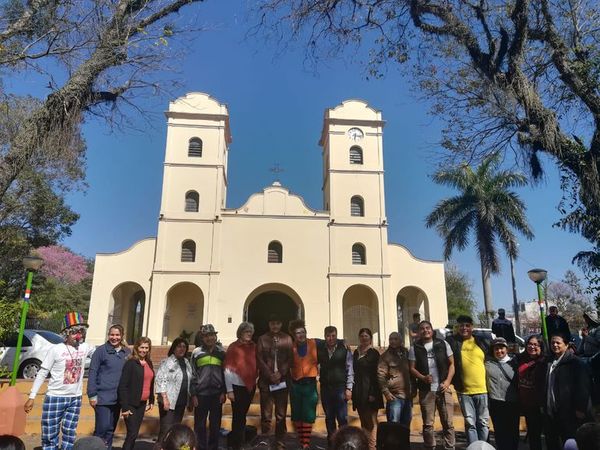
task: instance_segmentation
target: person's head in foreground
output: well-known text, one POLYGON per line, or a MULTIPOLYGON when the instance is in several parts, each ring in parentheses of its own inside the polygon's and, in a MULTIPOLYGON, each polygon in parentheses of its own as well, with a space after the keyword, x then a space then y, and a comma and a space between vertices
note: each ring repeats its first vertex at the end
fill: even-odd
POLYGON ((590 422, 582 425, 578 428, 576 432, 575 439, 577 444, 578 450, 600 450, 600 423, 594 423, 590 422))
POLYGON ((175 424, 171 428, 165 436, 162 443, 162 450, 194 450, 196 447, 196 439, 194 431, 184 424, 175 424))
POLYGON ((479 440, 479 441, 472 442, 467 448, 467 450, 495 450, 495 448, 490 444, 484 441, 479 440))
POLYGON ((22 440, 18 437, 10 435, 0 435, 0 450, 27 450, 22 440))
POLYGON ((369 445, 367 437, 364 431, 360 428, 346 425, 339 428, 334 434, 332 438, 331 448, 334 450, 369 450, 369 445))
POLYGON ((88 436, 77 439, 73 447, 74 450, 105 450, 106 446, 104 442, 100 437, 94 436, 88 436))

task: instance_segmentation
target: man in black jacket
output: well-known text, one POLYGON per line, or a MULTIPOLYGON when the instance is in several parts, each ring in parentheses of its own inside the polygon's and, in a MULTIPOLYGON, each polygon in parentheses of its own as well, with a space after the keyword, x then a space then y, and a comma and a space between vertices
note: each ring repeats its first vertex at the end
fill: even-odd
POLYGON ((561 335, 566 336, 569 340, 571 336, 569 327, 567 322, 562 316, 558 315, 558 308, 555 306, 550 306, 548 310, 550 314, 545 317, 548 336, 549 341, 553 335, 561 335))
POLYGON ((498 318, 495 319, 492 324, 492 331, 498 339, 500 337, 505 339, 509 343, 516 343, 516 338, 512 322, 505 317, 505 310, 501 307, 498 311, 498 318))
POLYGON ((348 350, 342 341, 337 340, 337 328, 333 326, 328 326, 324 328, 325 342, 318 342, 317 354, 320 370, 320 380, 321 401, 325 413, 328 438, 329 442, 337 428, 347 424, 347 401, 351 399, 354 378, 352 354, 348 350))
POLYGON ((459 316, 457 320, 458 324, 458 334, 451 336, 447 340, 450 345, 454 355, 455 369, 455 374, 453 378, 453 384, 458 394, 459 401, 465 422, 465 430, 469 444, 478 440, 487 441, 489 430, 488 422, 489 416, 485 366, 484 365, 485 357, 488 353, 490 345, 489 339, 473 335, 473 319, 468 316, 459 316))
POLYGON ((453 423, 453 417, 454 401, 450 385, 455 371, 453 353, 448 343, 440 339, 434 338, 434 333, 431 323, 425 320, 419 324, 419 338, 414 343, 409 352, 410 370, 412 375, 416 378, 419 395, 419 401, 423 422, 423 434, 424 444, 426 448, 432 449, 436 446, 434 428, 435 410, 438 410, 443 429, 444 449, 453 449, 455 445, 455 433, 453 423))
POLYGON ((191 356, 191 362, 193 373, 190 383, 190 393, 193 405, 195 409, 194 416, 194 426, 198 441, 198 450, 217 450, 222 416, 222 405, 225 400, 226 389, 225 384, 223 363, 225 356, 225 351, 217 339, 217 332, 212 324, 206 324, 201 327, 202 346, 195 348, 191 356), (208 437, 206 423, 208 418, 209 424, 208 437))

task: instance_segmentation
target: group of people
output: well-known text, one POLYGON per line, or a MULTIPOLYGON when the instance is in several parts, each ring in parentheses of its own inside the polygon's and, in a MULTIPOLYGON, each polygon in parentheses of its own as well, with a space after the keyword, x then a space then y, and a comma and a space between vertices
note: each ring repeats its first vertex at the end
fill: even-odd
MULTIPOLYGON (((583 423, 592 421, 592 381, 588 364, 569 347, 569 338, 558 333, 551 336, 549 353, 541 336, 527 338, 525 352, 511 357, 504 336, 491 340, 473 334, 473 320, 465 315, 458 318, 456 333, 444 340, 437 337, 431 323, 416 316, 414 326, 410 326, 411 346, 406 348, 398 332, 390 333, 388 348, 381 354, 373 345, 373 332, 367 328, 359 329, 359 346, 353 351, 338 336, 334 325, 324 328, 324 339, 308 338, 305 323, 300 320, 292 321, 284 333, 281 317, 272 314, 268 321, 269 331, 254 341, 254 325, 243 321, 237 329, 237 340, 224 349, 212 324, 201 326, 199 344, 188 359, 189 344, 184 338, 175 338, 166 358, 156 369, 152 364, 150 339, 143 337, 135 341, 131 351, 124 341, 124 329, 119 325, 111 325, 106 343, 95 349, 91 361, 87 391, 90 404, 95 410, 95 434, 110 450, 118 420, 123 417, 127 431, 122 449, 129 450, 134 446, 146 411, 152 409, 156 400, 160 418, 159 446, 175 425, 181 423, 186 409, 194 411, 194 434, 198 450, 218 449, 223 404, 228 398, 232 409, 232 428, 226 443, 232 449, 241 449, 246 437, 246 416, 257 389, 260 395, 261 433, 265 444, 277 449, 285 449, 286 419, 289 399, 291 416, 301 449, 309 449, 319 396, 324 411, 328 438, 331 444, 335 430, 348 424, 348 401, 358 413, 370 450, 376 449, 379 410, 385 407, 387 422, 409 429, 412 416, 413 397, 418 396, 423 422, 424 447, 435 448, 434 419, 437 410, 443 429, 443 445, 447 450, 455 447, 453 385, 463 414, 468 443, 488 440, 488 418, 493 420, 497 449, 515 450, 519 443, 519 415, 525 415, 530 449, 541 450, 541 437, 544 433, 548 450, 561 449, 583 423), (266 440, 272 430, 273 440, 266 440)), ((44 450, 72 450, 81 406, 84 360, 94 349, 84 342, 87 325, 79 313, 68 313, 63 328, 64 343, 56 345, 47 355, 33 384, 25 412, 31 411, 37 393, 48 375, 50 379, 43 405, 42 428, 42 446, 44 450), (59 430, 63 435, 59 446, 59 430)), ((592 327, 588 336, 595 336, 596 328, 592 327)))

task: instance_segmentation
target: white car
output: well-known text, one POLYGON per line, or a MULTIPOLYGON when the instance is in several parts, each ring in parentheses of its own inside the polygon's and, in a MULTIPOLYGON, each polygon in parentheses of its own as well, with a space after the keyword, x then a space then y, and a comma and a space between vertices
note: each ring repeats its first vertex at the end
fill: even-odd
MULTIPOLYGON (((34 379, 48 350, 55 344, 64 342, 63 337, 56 333, 44 330, 35 330, 25 329, 24 333, 21 351, 20 362, 17 377, 27 379, 34 379)), ((18 335, 16 332, 11 334, 2 342, 0 342, 0 365, 12 371, 15 355, 18 335)), ((88 357, 85 362, 85 367, 86 373, 90 363, 90 358, 88 357)))

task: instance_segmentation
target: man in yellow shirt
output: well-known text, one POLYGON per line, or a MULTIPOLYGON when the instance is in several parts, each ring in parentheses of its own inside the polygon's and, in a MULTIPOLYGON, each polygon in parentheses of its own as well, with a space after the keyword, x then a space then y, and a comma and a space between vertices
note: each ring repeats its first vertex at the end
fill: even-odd
POLYGON ((453 384, 456 390, 464 419, 467 438, 469 444, 478 440, 487 441, 489 429, 488 424, 489 418, 487 389, 486 385, 485 356, 488 352, 490 344, 489 340, 482 337, 473 335, 473 319, 468 316, 459 316, 457 320, 458 324, 458 333, 447 339, 453 351, 455 362, 455 374, 453 378, 453 384))

